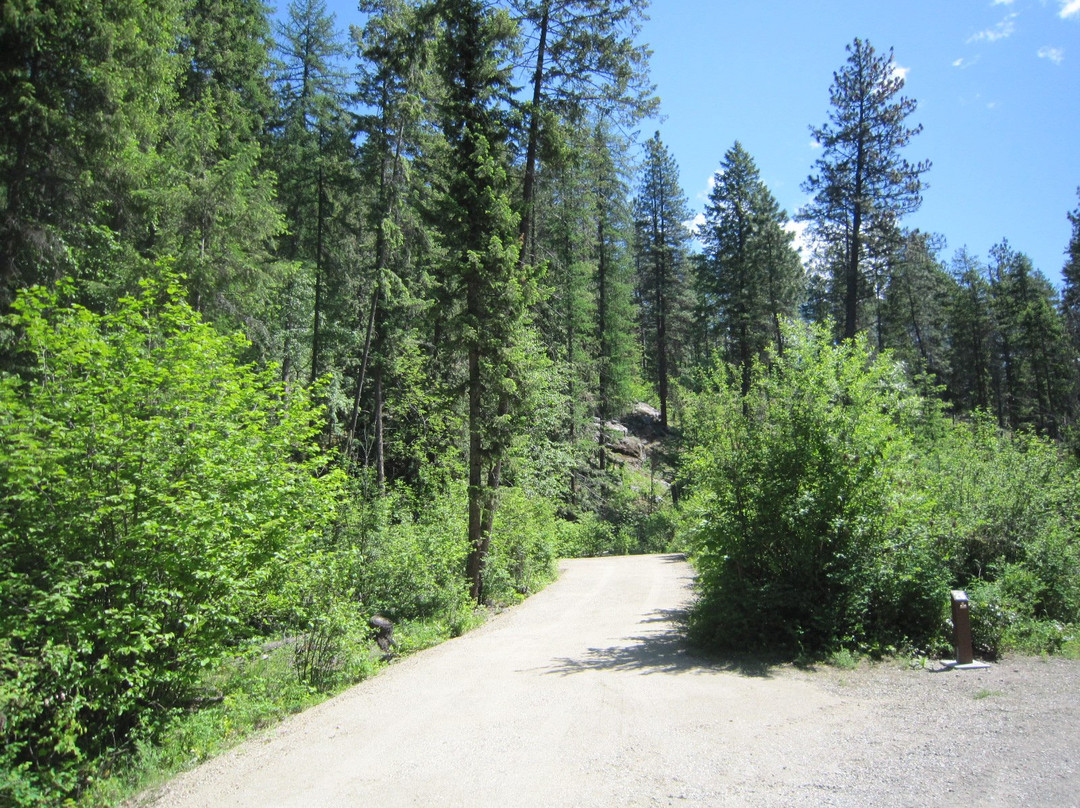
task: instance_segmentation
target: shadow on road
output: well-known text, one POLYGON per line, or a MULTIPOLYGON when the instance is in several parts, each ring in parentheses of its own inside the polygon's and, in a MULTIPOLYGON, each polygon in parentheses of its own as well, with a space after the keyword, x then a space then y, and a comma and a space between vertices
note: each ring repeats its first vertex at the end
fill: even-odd
POLYGON ((590 648, 577 657, 556 658, 545 673, 565 676, 592 671, 619 671, 636 672, 642 675, 732 672, 744 676, 768 679, 774 666, 771 662, 751 656, 709 657, 699 655, 691 649, 684 635, 687 613, 683 610, 658 610, 642 618, 640 623, 644 625, 668 624, 669 628, 656 630, 623 639, 619 644, 604 648, 590 648))

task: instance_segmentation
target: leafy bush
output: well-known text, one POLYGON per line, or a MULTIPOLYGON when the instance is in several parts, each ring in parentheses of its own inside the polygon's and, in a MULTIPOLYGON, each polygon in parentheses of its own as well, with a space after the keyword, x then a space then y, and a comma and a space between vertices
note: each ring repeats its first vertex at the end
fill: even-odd
POLYGON ((553 577, 558 553, 559 528, 554 505, 549 499, 531 495, 517 486, 501 488, 499 495, 500 500, 495 520, 490 552, 485 564, 483 598, 489 603, 512 603, 538 590, 553 577))
POLYGON ((701 639, 727 647, 768 646, 815 652, 842 646, 891 644, 913 635, 922 636, 940 620, 940 599, 947 587, 946 577, 936 569, 918 518, 923 502, 909 475, 913 426, 922 416, 922 401, 907 387, 900 369, 885 359, 874 358, 863 340, 833 346, 824 330, 788 328, 784 352, 768 367, 757 367, 749 394, 742 396, 739 381, 721 370, 708 390, 698 397, 688 421, 691 445, 688 476, 694 493, 691 507, 700 515, 692 536, 701 573, 702 596, 694 623, 701 639))
POLYGON ((1022 617, 1070 622, 1080 619, 1080 513, 1074 505, 1080 497, 1080 475, 1054 443, 1030 434, 1004 435, 989 418, 981 417, 970 423, 953 424, 925 450, 921 473, 934 498, 933 528, 939 537, 941 558, 957 583, 994 582, 997 594, 993 599, 1022 617))
POLYGON ((20 295, 6 324, 15 331, 23 372, 0 377, 0 648, 3 687, 0 691, 0 797, 19 805, 76 790, 85 767, 98 754, 158 728, 172 707, 183 704, 200 671, 230 644, 282 622, 291 608, 277 597, 335 514, 341 484, 313 442, 320 426, 314 408, 302 390, 286 390, 272 374, 239 363, 243 340, 218 334, 183 302, 178 284, 167 278, 145 284, 140 296, 124 299, 106 316, 61 303, 56 292, 36 287, 20 295))
POLYGON ((1049 648, 1070 641, 1067 626, 1080 621, 1080 523, 1075 506, 1080 488, 1077 472, 1054 444, 1034 436, 1004 434, 985 418, 954 424, 906 385, 902 369, 885 356, 873 356, 862 339, 833 346, 824 330, 787 328, 784 353, 757 370, 748 394, 721 369, 692 405, 687 483, 692 488, 690 537, 701 573, 701 597, 693 622, 700 640, 728 647, 769 646, 814 653, 838 649, 885 650, 907 644, 931 650, 948 644, 947 609, 949 588, 966 588, 972 600, 973 633, 981 652, 993 655, 1008 647, 1049 648))
POLYGON ((441 492, 429 491, 421 502, 409 486, 398 484, 382 496, 365 496, 359 480, 351 496, 336 534, 334 552, 341 559, 349 559, 349 586, 355 591, 358 602, 367 614, 380 613, 394 621, 433 617, 467 608, 467 588, 464 572, 467 549, 467 512, 464 485, 453 483, 446 485, 441 492))

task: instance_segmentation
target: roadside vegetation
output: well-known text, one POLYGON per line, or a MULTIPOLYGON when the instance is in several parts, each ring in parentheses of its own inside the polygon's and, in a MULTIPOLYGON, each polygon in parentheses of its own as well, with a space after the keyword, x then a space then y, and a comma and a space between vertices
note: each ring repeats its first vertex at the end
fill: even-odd
POLYGON ((889 354, 874 353, 863 338, 835 344, 825 329, 792 323, 784 328, 783 350, 754 365, 748 389, 729 367, 710 374, 688 405, 686 483, 691 492, 683 514, 684 534, 700 573, 700 599, 693 614, 692 631, 700 643, 728 650, 784 650, 797 656, 820 657, 835 653, 947 655, 950 647, 949 590, 965 588, 970 598, 976 652, 993 658, 1006 650, 1040 654, 1080 650, 1080 478, 1075 461, 1056 444, 1029 432, 1005 433, 987 414, 959 420, 947 415, 940 400, 919 394, 906 372, 889 354))

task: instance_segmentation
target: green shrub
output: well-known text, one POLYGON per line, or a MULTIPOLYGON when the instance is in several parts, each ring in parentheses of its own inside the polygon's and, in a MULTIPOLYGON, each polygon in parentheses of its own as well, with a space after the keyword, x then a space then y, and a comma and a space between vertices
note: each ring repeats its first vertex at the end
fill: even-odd
POLYGON ((555 513, 554 503, 545 498, 531 495, 517 486, 500 489, 490 551, 485 564, 483 594, 484 600, 492 603, 513 603, 541 588, 553 577, 558 553, 559 521, 555 513))
POLYGON ((73 792, 94 757, 157 729, 173 707, 184 704, 201 671, 230 645, 280 622, 290 609, 273 594, 287 587, 309 547, 320 539, 337 506, 340 483, 314 444, 320 423, 304 391, 285 389, 267 372, 240 363, 243 340, 218 334, 183 302, 178 284, 168 279, 145 283, 141 296, 120 300, 114 313, 101 316, 60 302, 57 294, 38 287, 20 294, 6 323, 15 333, 23 372, 0 377, 0 595, 0 667, 4 684, 0 692, 0 799, 20 804, 73 792))
POLYGON ((367 615, 379 613, 395 621, 442 616, 467 608, 467 588, 464 573, 467 550, 467 509, 464 484, 450 483, 440 493, 431 493, 421 502, 405 484, 392 487, 384 496, 366 496, 358 489, 351 498, 336 534, 335 552, 340 557, 351 557, 351 586, 362 609, 367 615))
POLYGON ((923 401, 907 386, 901 370, 886 358, 874 357, 862 339, 833 346, 824 330, 787 328, 784 352, 767 367, 757 367, 749 394, 742 396, 739 381, 721 370, 707 391, 698 396, 687 424, 691 445, 688 480, 694 494, 690 508, 699 515, 692 537, 701 574, 701 599, 693 624, 701 640, 729 647, 768 646, 813 653, 841 646, 884 647, 925 635, 940 623, 940 602, 947 590, 946 576, 938 572, 920 517, 926 504, 911 475, 912 429, 925 414, 923 401))
POLYGON ((1058 447, 1035 436, 1004 434, 986 418, 953 424, 907 386, 902 370, 886 356, 873 356, 862 339, 833 346, 825 331, 788 329, 784 353, 757 370, 747 395, 722 369, 694 401, 687 428, 691 448, 686 474, 693 495, 688 510, 689 536, 700 571, 701 598, 691 623, 701 641, 731 647, 764 646, 814 653, 842 647, 877 652, 912 644, 926 651, 948 643, 948 589, 965 588, 972 599, 973 634, 980 652, 993 655, 1011 647, 1060 647, 1069 642, 1067 626, 1080 622, 1080 522, 1075 505, 1080 489, 1077 472, 1058 447))

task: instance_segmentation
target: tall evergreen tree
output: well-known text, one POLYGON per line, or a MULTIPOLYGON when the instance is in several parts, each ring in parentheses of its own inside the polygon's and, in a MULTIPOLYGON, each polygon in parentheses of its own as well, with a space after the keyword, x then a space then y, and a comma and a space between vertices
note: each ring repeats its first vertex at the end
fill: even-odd
POLYGON ((912 163, 903 158, 902 151, 922 125, 910 126, 906 120, 916 109, 916 101, 900 95, 905 81, 896 69, 892 51, 879 55, 869 43, 857 38, 847 48, 849 56, 846 65, 835 74, 830 94, 831 110, 828 122, 810 129, 823 151, 803 189, 813 197, 801 214, 820 243, 842 305, 842 336, 850 340, 859 328, 859 302, 866 295, 868 262, 886 255, 902 216, 917 209, 921 202, 922 176, 929 168, 929 162, 912 163))
POLYGON ((936 259, 938 239, 918 231, 904 234, 899 248, 890 256, 884 290, 878 305, 878 344, 880 348, 890 348, 914 372, 928 372, 943 382, 949 375, 948 355, 949 337, 948 308, 955 295, 955 282, 936 259))
POLYGON ((526 359, 521 353, 532 281, 518 270, 517 217, 510 208, 506 116, 502 101, 510 87, 509 51, 517 30, 507 14, 479 0, 441 0, 438 9, 445 29, 439 60, 445 91, 440 110, 447 151, 442 199, 438 211, 446 257, 443 280, 445 300, 456 305, 456 340, 466 358, 465 385, 468 415, 469 552, 466 573, 473 599, 482 599, 485 566, 505 459, 519 425, 517 406, 527 392, 516 382, 526 359))
POLYGON ((522 260, 534 260, 532 245, 536 220, 536 183, 541 147, 547 125, 557 126, 560 118, 580 119, 586 110, 600 113, 630 128, 659 105, 648 79, 648 49, 636 42, 648 0, 512 0, 513 11, 525 29, 525 40, 533 44, 524 55, 531 74, 529 82, 530 102, 525 109, 525 160, 522 191, 521 239, 524 246, 522 260))
POLYGON ((716 175, 705 213, 705 223, 699 232, 705 247, 704 261, 700 261, 697 281, 699 298, 704 305, 699 312, 702 333, 712 336, 711 342, 723 346, 727 359, 741 367, 744 391, 748 389, 753 361, 762 356, 768 345, 781 346, 781 318, 794 316, 804 288, 804 274, 799 255, 792 246, 792 235, 783 229, 787 217, 761 179, 756 163, 737 141, 727 152, 716 175))
POLYGON ((680 186, 677 164, 657 133, 647 142, 640 185, 635 202, 636 258, 643 344, 649 379, 655 383, 660 405, 662 426, 667 427, 671 379, 676 378, 685 345, 690 309, 688 244, 690 236, 685 224, 690 218, 687 200, 680 186))
MULTIPOLYGON (((1075 352, 1080 354, 1080 204, 1075 210, 1067 214, 1072 227, 1069 243, 1066 249, 1066 260, 1062 270, 1063 285, 1062 304, 1066 322, 1075 352)), ((1080 187, 1076 192, 1080 198, 1080 187)))
POLYGON ((600 118, 594 128, 590 173, 593 185, 596 236, 595 253, 597 380, 597 413, 602 420, 613 418, 630 402, 636 371, 638 351, 633 326, 637 318, 633 302, 634 281, 632 259, 633 223, 628 201, 629 193, 625 180, 626 168, 620 164, 619 155, 627 153, 626 144, 606 119, 600 118))
POLYGON ((1056 290, 1042 274, 1033 268, 1028 257, 1003 242, 991 249, 990 280, 991 303, 996 323, 995 342, 998 371, 993 377, 1000 425, 1013 429, 1028 427, 1055 438, 1060 438, 1062 433, 1062 414, 1067 412, 1068 386, 1070 371, 1064 324, 1060 315, 1056 290))
POLYGON ((170 110, 159 175, 149 201, 159 213, 152 235, 154 255, 175 258, 178 268, 188 276, 192 302, 197 310, 230 326, 242 326, 263 354, 274 354, 272 312, 279 294, 281 274, 272 254, 275 239, 285 227, 275 202, 276 178, 265 159, 266 124, 274 108, 270 79, 270 27, 267 8, 258 0, 197 0, 183 5, 183 26, 177 44, 182 66, 177 88, 179 103, 170 110))
POLYGON ((414 375, 419 346, 426 343, 429 364, 440 359, 424 313, 429 284, 419 267, 430 250, 429 229, 422 220, 421 209, 429 205, 425 155, 435 155, 443 147, 432 123, 441 94, 433 62, 438 10, 431 4, 406 0, 366 0, 360 9, 370 15, 364 27, 352 29, 360 60, 357 98, 365 111, 360 115, 360 169, 367 195, 364 204, 365 249, 360 260, 364 275, 358 286, 359 317, 356 330, 364 337, 358 352, 347 441, 351 450, 370 446, 364 457, 373 454, 377 481, 381 487, 387 475, 387 443, 394 443, 401 451, 396 453, 398 466, 414 476, 431 436, 422 437, 402 430, 387 436, 386 419, 417 408, 427 422, 429 410, 439 407, 427 391, 420 391, 414 375), (395 397, 388 396, 388 388, 397 384, 395 397), (361 410, 369 414, 362 423, 361 410))
POLYGON ((986 271, 976 257, 962 248, 952 260, 952 274, 955 284, 953 297, 950 302, 948 315, 950 339, 949 363, 951 370, 947 384, 947 394, 957 408, 968 413, 977 410, 991 411, 994 403, 992 380, 996 365, 993 358, 994 322, 989 281, 986 271))
POLYGON ((346 51, 332 15, 327 14, 325 0, 294 0, 288 7, 286 20, 279 25, 277 51, 280 60, 274 75, 282 121, 271 148, 278 175, 278 200, 284 210, 287 230, 280 240, 280 252, 302 270, 288 278, 282 309, 284 340, 282 363, 284 377, 290 377, 299 363, 300 341, 296 337, 304 320, 310 323, 310 339, 305 341, 309 357, 309 378, 311 382, 328 367, 325 354, 344 312, 330 317, 331 311, 350 298, 345 285, 345 247, 355 235, 356 223, 347 215, 355 206, 355 166, 351 116, 348 110, 348 77, 344 67, 346 51), (314 287, 311 305, 298 312, 293 302, 307 296, 298 294, 297 286, 314 287))

